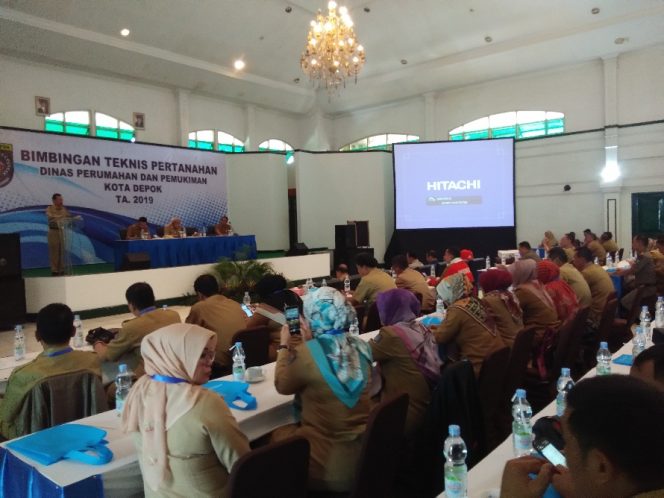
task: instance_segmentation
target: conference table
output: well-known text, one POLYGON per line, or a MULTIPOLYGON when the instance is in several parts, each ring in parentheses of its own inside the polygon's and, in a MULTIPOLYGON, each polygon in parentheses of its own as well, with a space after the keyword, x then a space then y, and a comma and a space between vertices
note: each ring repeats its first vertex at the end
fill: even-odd
POLYGON ((131 240, 115 240, 114 245, 114 262, 116 271, 121 270, 125 255, 135 253, 147 253, 150 257, 150 268, 159 268, 214 263, 223 257, 231 259, 255 259, 257 255, 255 235, 234 235, 230 236, 203 236, 179 238, 157 238, 146 240, 141 239, 131 240))

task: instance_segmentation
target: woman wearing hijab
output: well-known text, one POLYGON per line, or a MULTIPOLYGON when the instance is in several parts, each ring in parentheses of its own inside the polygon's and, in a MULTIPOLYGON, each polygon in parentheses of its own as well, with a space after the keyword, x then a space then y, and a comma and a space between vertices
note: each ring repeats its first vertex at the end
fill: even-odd
POLYGON ((441 363, 435 341, 430 331, 416 320, 420 310, 420 303, 413 293, 405 289, 394 289, 378 294, 376 302, 382 327, 377 335, 369 342, 373 355, 373 359, 379 363, 382 380, 382 388, 380 392, 380 399, 387 399, 404 392, 408 393, 410 398, 406 424, 406 434, 410 436, 421 424, 430 401, 431 387, 437 384, 440 377, 440 369, 441 363))
POLYGON ((141 343, 141 353, 145 363, 146 375, 142 376, 131 389, 122 414, 123 431, 133 434, 144 480, 145 496, 149 498, 183 496, 221 496, 227 482, 230 470, 237 459, 250 450, 246 436, 242 433, 222 397, 201 387, 209 378, 214 357, 217 337, 214 332, 193 324, 174 324, 162 328, 146 336, 141 343))
POLYGON ((556 329, 560 324, 557 312, 553 301, 542 285, 537 279, 537 263, 533 260, 519 260, 509 267, 512 275, 513 286, 515 294, 523 311, 523 319, 525 327, 535 326, 541 329, 551 328, 556 329))
POLYGON ((440 344, 455 344, 461 356, 468 358, 472 364, 476 375, 478 375, 484 358, 493 352, 505 346, 498 332, 493 318, 483 303, 472 295, 472 285, 466 276, 462 274, 455 274, 442 280, 437 287, 438 294, 448 307, 448 311, 445 319, 438 327, 432 328, 436 341, 440 344))
POLYGON ((298 424, 278 428, 273 434, 273 441, 296 435, 305 436, 310 444, 309 484, 311 489, 324 491, 345 492, 349 490, 354 478, 371 403, 368 394, 372 357, 369 344, 357 336, 351 336, 347 332, 355 313, 343 294, 330 287, 323 287, 309 291, 304 297, 304 319, 301 323, 302 336, 289 336, 288 326, 283 327, 275 371, 275 387, 278 392, 285 395, 296 394, 296 404, 300 405, 301 410, 298 424))
POLYGON ((287 288, 287 281, 283 276, 270 274, 265 276, 255 285, 254 290, 259 296, 261 302, 256 308, 253 315, 247 322, 247 327, 267 326, 271 329, 269 356, 270 361, 276 361, 277 355, 277 349, 279 345, 281 329, 286 322, 284 311, 285 306, 297 306, 302 312, 302 301, 299 296, 287 288))
POLYGON ((558 266, 549 260, 543 260, 537 264, 537 277, 539 282, 544 285, 546 291, 553 301, 559 320, 564 323, 573 318, 576 314, 579 308, 578 298, 571 286, 564 281, 560 279, 560 271, 558 266))
POLYGON ((523 313, 518 301, 514 295, 509 289, 512 283, 512 278, 510 274, 507 270, 499 269, 491 269, 480 274, 480 286, 484 294, 482 301, 489 309, 495 321, 499 333, 505 345, 512 347, 517 334, 523 327, 523 313))

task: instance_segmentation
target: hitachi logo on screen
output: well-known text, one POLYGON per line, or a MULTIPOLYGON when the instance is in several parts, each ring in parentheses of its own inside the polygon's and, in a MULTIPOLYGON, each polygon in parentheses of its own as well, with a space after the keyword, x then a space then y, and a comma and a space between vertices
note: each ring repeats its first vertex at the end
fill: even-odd
POLYGON ((475 179, 473 180, 445 181, 427 181, 427 190, 430 191, 435 190, 433 191, 464 190, 481 190, 480 179, 475 179))

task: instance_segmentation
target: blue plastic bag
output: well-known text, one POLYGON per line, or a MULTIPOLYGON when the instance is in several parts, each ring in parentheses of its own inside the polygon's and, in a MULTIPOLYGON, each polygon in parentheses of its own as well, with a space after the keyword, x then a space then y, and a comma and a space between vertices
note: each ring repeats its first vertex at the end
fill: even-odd
POLYGON ((214 380, 203 385, 203 387, 208 389, 222 396, 229 407, 239 410, 254 410, 257 406, 257 401, 255 397, 248 392, 249 384, 245 382, 234 381, 214 380), (246 406, 239 405, 237 401, 245 402, 246 406))

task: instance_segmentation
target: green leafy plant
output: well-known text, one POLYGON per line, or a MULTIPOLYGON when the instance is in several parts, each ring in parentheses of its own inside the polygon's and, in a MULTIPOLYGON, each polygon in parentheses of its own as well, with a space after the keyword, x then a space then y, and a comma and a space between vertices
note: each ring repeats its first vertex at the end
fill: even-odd
POLYGON ((245 292, 252 290, 255 285, 264 275, 276 273, 271 264, 257 261, 258 260, 236 261, 222 259, 214 266, 214 270, 220 282, 221 294, 237 301, 241 302, 245 292))

